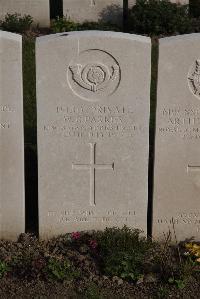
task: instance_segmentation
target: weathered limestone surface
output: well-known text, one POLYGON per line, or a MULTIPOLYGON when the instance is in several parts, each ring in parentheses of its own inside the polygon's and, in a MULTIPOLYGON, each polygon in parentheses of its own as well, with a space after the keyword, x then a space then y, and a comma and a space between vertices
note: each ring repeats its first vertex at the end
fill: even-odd
POLYGON ((163 231, 166 234, 171 231, 173 239, 183 240, 193 236, 200 240, 200 201, 199 197, 200 189, 200 84, 200 56, 199 52, 200 42, 200 34, 192 34, 182 36, 166 38, 160 40, 158 79, 156 130, 155 159, 154 195, 153 204, 153 237, 164 239, 163 231))
POLYGON ((135 35, 107 32, 90 31, 59 34, 38 38, 36 47, 37 79, 38 140, 39 174, 39 218, 40 236, 44 238, 67 232, 96 229, 115 226, 121 227, 125 224, 129 226, 139 228, 146 232, 147 220, 148 143, 151 43, 149 38, 135 35))
POLYGON ((20 35, 0 31, 0 238, 9 239, 16 239, 20 233, 23 233, 25 229, 25 211, 24 207, 25 203, 24 194, 24 154, 23 131, 23 104, 22 81, 22 40, 20 35))
POLYGON ((34 24, 38 24, 42 27, 49 27, 50 25, 50 11, 49 0, 0 0, 0 19, 3 19, 4 17, 7 13, 11 14, 18 13, 22 15, 31 15, 34 21, 34 24))
POLYGON ((63 0, 63 12, 64 16, 68 16, 69 17, 73 20, 78 22, 91 21, 97 22, 99 20, 106 21, 110 21, 113 23, 122 24, 123 18, 123 0, 63 0))

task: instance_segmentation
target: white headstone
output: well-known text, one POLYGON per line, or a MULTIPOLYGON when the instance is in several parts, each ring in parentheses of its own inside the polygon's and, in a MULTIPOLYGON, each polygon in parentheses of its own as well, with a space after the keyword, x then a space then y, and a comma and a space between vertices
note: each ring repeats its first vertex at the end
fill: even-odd
POLYGON ((31 15, 32 19, 33 17, 34 24, 39 24, 40 27, 49 27, 50 25, 50 11, 49 0, 0 0, 0 20, 4 19, 4 18, 7 13, 12 14, 17 13, 23 15, 21 16, 27 15, 31 15))
POLYGON ((105 21, 103 22, 110 21, 111 23, 122 24, 123 20, 123 0, 63 0, 63 15, 68 17, 72 20, 77 22, 92 21, 97 22, 100 20, 105 21))
POLYGON ((22 80, 22 39, 20 35, 0 31, 0 113, 0 239, 16 239, 20 233, 23 233, 25 229, 25 215, 24 182, 24 154, 23 131, 23 103, 22 80))
POLYGON ((170 231, 173 239, 182 240, 193 237, 200 239, 200 143, 200 55, 199 51, 200 45, 200 34, 193 34, 189 35, 160 39, 158 79, 157 108, 156 129, 155 160, 154 195, 153 207, 153 236, 156 238, 163 238, 170 231))
POLYGON ((128 0, 128 6, 130 10, 136 3, 136 0, 128 0))
POLYGON ((37 73, 38 129, 39 183, 39 219, 40 235, 45 238, 53 235, 80 230, 101 229, 116 226, 121 227, 125 224, 146 231, 147 221, 148 140, 151 42, 149 38, 135 35, 109 32, 88 31, 60 34, 38 38, 36 48, 37 73))
POLYGON ((188 5, 189 4, 189 0, 170 0, 170 2, 175 3, 181 5, 188 5))

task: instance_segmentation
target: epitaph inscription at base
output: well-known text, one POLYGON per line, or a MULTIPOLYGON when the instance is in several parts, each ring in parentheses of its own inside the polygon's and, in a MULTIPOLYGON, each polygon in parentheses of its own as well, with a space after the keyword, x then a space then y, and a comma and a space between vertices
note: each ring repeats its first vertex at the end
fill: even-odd
POLYGON ((65 33, 37 39, 37 76, 38 142, 39 172, 39 218, 40 236, 44 238, 58 234, 80 230, 102 229, 109 227, 126 225, 139 228, 146 232, 147 220, 148 142, 150 71, 150 56, 151 44, 148 38, 126 34, 90 31, 78 33, 65 33))

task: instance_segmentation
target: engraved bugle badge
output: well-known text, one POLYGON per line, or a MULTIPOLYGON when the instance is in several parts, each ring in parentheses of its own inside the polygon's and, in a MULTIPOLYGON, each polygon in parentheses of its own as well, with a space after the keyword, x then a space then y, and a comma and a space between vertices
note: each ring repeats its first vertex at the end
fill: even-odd
POLYGON ((111 95, 116 91, 120 83, 121 77, 121 72, 120 67, 118 63, 114 57, 110 54, 102 50, 94 49, 90 49, 82 52, 69 64, 68 69, 67 77, 69 86, 75 95, 84 100, 93 102, 98 101, 111 95))

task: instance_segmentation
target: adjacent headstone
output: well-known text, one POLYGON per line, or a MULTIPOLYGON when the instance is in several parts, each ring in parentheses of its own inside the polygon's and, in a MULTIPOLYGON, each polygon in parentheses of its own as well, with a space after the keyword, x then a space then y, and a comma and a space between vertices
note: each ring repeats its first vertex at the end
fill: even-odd
POLYGON ((40 236, 44 238, 63 233, 117 226, 121 227, 125 224, 130 227, 142 229, 146 233, 147 221, 148 138, 151 44, 150 39, 146 37, 119 33, 109 32, 87 31, 89 32, 66 33, 38 38, 36 46, 37 84, 39 183, 39 220, 40 236))
POLYGON ((24 182, 24 154, 23 131, 23 114, 22 69, 22 39, 20 35, 0 31, 0 113, 0 239, 16 239, 20 233, 23 233, 25 229, 25 215, 24 182))
POLYGON ((160 39, 158 78, 157 109, 156 128, 155 161, 154 193, 153 208, 153 236, 156 238, 164 239, 170 231, 173 240, 182 240, 193 237, 200 239, 200 143, 200 55, 199 51, 200 43, 200 34, 193 34, 189 35, 160 39))
POLYGON ((189 4, 189 0, 170 0, 170 2, 175 3, 181 5, 188 5, 189 4))
POLYGON ((128 0, 128 6, 130 10, 136 3, 136 0, 128 0))
POLYGON ((114 24, 117 24, 122 25, 123 21, 123 0, 63 0, 63 15, 68 17, 72 20, 78 22, 91 21, 96 22, 101 21, 106 22, 110 22, 114 24))
MULTIPOLYGON (((96 22, 100 21, 109 22, 121 25, 123 21, 123 17, 124 1, 122 0, 63 0, 63 15, 68 17, 72 20, 77 22, 92 21, 96 22)), ((179 4, 183 5, 185 4, 189 4, 189 0, 170 0, 170 2, 179 4)), ((131 9, 136 4, 136 0, 128 0, 128 8, 131 9)))
POLYGON ((50 25, 50 13, 49 0, 0 0, 0 20, 4 19, 4 18, 7 13, 12 14, 17 13, 22 15, 22 16, 26 15, 30 15, 33 18, 34 24, 39 24, 40 27, 49 27, 50 25))

